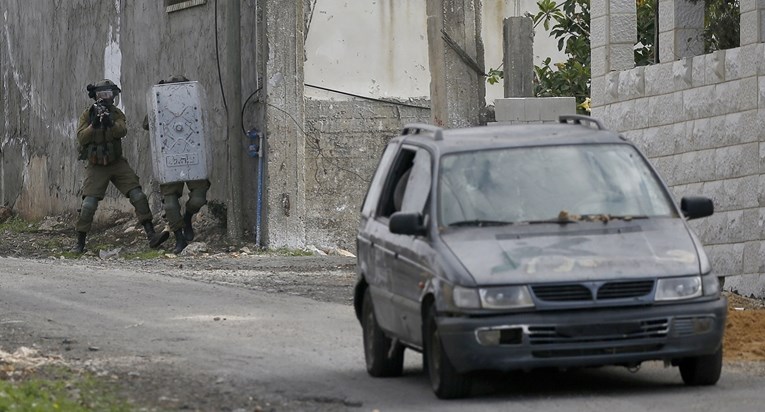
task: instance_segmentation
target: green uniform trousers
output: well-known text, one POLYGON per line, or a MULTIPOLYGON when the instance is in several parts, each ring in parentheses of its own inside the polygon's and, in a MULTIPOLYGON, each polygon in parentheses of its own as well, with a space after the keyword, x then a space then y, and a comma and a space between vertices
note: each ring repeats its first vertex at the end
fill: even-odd
MULTIPOLYGON (((127 197, 130 191, 137 188, 140 190, 139 178, 133 170, 125 158, 119 158, 115 162, 108 165, 99 165, 87 164, 85 170, 85 179, 83 184, 82 193, 83 198, 88 197, 94 197, 101 200, 105 197, 106 191, 110 182, 124 195, 127 197)), ((151 221, 152 217, 147 198, 143 195, 130 200, 135 209, 136 215, 140 223, 151 221)), ((76 226, 77 231, 84 232, 88 232, 92 223, 92 215, 89 219, 81 213, 76 226)))
POLYGON ((207 203, 206 196, 207 192, 211 185, 210 180, 199 180, 161 184, 160 189, 163 199, 163 204, 165 215, 170 231, 174 232, 184 227, 184 223, 180 208, 180 199, 183 195, 184 185, 188 188, 188 199, 185 204, 185 212, 192 215, 196 213, 207 203))

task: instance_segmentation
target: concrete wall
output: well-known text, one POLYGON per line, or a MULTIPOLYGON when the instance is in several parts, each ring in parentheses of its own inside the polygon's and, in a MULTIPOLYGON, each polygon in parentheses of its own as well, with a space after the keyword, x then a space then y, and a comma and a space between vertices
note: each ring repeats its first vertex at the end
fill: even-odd
MULTIPOLYGON (((74 211, 79 207, 83 165, 76 161, 76 124, 79 114, 92 102, 86 95, 85 86, 106 77, 116 82, 123 90, 120 106, 127 116, 129 130, 124 142, 125 156, 137 172, 145 191, 152 196, 152 210, 159 211, 158 185, 152 179, 148 134, 140 126, 146 110, 145 93, 150 85, 177 72, 202 83, 206 90, 215 168, 210 173, 212 184, 210 199, 225 202, 225 147, 226 127, 215 56, 214 3, 208 0, 206 4, 167 14, 163 1, 82 0, 62 2, 30 0, 24 2, 0 1, 0 199, 4 205, 12 206, 27 218, 39 218, 46 215, 74 211)), ((242 48, 253 47, 255 35, 255 1, 242 1, 242 48)), ((243 53, 243 88, 245 97, 255 89, 255 53, 243 53)), ((112 188, 99 210, 98 220, 110 208, 133 211, 128 201, 112 188)), ((224 22, 225 2, 219 2, 219 25, 224 22)), ((221 43, 221 57, 225 59, 225 45, 221 43)))
MULTIPOLYGON (((601 43, 593 43, 592 115, 602 119, 607 127, 620 131, 643 150, 671 188, 677 201, 684 195, 703 195, 712 198, 715 204, 715 214, 711 217, 692 221, 691 225, 704 244, 716 273, 722 276, 734 276, 726 279, 726 289, 733 289, 748 295, 765 296, 765 229, 765 105, 765 43, 745 41, 742 35, 742 47, 696 56, 680 58, 650 66, 621 70, 617 67, 608 68, 607 63, 616 61, 618 56, 596 53, 596 47, 608 50, 608 36, 603 34, 607 24, 593 26, 593 39, 601 39, 601 43)), ((613 23, 615 17, 604 12, 604 5, 601 1, 599 10, 593 6, 593 15, 613 23)), ((758 21, 747 23, 742 19, 741 33, 757 29, 758 21)), ((620 12, 628 14, 630 8, 622 7, 620 12)), ((611 10, 619 0, 611 0, 611 10)))
MULTIPOLYGON (((355 241, 360 207, 372 176, 385 146, 390 139, 398 134, 406 123, 429 122, 431 112, 427 109, 367 101, 326 101, 307 99, 306 104, 306 202, 307 206, 306 231, 308 241, 319 247, 339 247, 349 250, 355 250, 355 241)), ((408 101, 411 106, 429 107, 428 101, 408 101)))
MULTIPOLYGON (((430 98, 430 73, 428 69, 428 47, 427 43, 425 1, 397 0, 378 0, 374 1, 315 1, 306 42, 305 80, 307 84, 319 85, 369 97, 414 98, 430 98)), ((484 45, 486 70, 502 65, 502 32, 503 18, 537 12, 536 0, 483 0, 481 33, 484 45)), ((534 53, 535 64, 539 64, 548 56, 555 62, 565 60, 564 55, 557 50, 557 43, 540 25, 536 29, 534 53)), ((494 99, 504 97, 503 86, 486 84, 486 103, 493 104, 494 99)), ((306 96, 321 99, 345 99, 342 95, 306 88, 306 96)))

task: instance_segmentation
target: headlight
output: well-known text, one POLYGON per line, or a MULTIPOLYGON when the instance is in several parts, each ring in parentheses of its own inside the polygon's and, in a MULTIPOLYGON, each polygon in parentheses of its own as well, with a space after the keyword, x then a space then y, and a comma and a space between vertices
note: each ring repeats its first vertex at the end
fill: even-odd
POLYGON ((480 288, 479 292, 483 308, 492 309, 509 309, 534 307, 528 288, 525 286, 508 286, 504 287, 480 288))
POLYGON ((698 297, 702 295, 702 284, 700 276, 695 276, 691 277, 658 279, 655 297, 655 301, 668 301, 688 299, 698 297))

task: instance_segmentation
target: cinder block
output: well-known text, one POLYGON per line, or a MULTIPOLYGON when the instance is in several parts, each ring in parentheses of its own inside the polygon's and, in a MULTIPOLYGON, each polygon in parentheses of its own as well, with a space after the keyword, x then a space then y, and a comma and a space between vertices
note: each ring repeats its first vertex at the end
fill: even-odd
POLYGON ((649 98, 650 116, 650 126, 660 126, 685 121, 685 112, 683 109, 683 92, 676 92, 668 94, 655 96, 649 98))
POLYGON ((715 84, 724 81, 725 77, 725 49, 704 55, 705 59, 705 84, 715 84))
POLYGON ((659 59, 661 63, 673 62, 679 58, 679 55, 676 55, 675 49, 674 32, 660 32, 659 37, 659 59))
POLYGON ((542 114, 543 109, 542 100, 548 98, 540 97, 533 97, 525 99, 524 112, 524 121, 531 122, 542 120, 547 120, 542 114))
POLYGON ((759 148, 759 143, 749 143, 740 145, 725 147, 714 149, 715 153, 714 159, 715 179, 726 179, 739 177, 754 174, 758 174, 760 169, 759 148))
MULTIPOLYGON (((727 290, 734 290, 738 293, 744 296, 752 296, 760 298, 765 297, 765 276, 761 276, 765 270, 765 266, 759 273, 753 274, 748 274, 726 278, 724 289, 727 290)), ((732 275, 739 275, 739 273, 735 273, 732 275)), ((761 255, 765 257, 765 252, 761 255)), ((760 261, 765 262, 764 258, 760 261)))
POLYGON ((740 44, 743 46, 760 43, 763 39, 762 24, 762 19, 765 18, 759 11, 751 11, 745 12, 742 10, 740 17, 740 44))
POLYGON ((591 16, 590 30, 591 30, 590 40, 591 44, 591 48, 602 47, 607 45, 607 39, 609 39, 609 30, 608 17, 606 16, 596 18, 591 16))
POLYGON ((607 73, 605 77, 606 85, 606 91, 608 102, 615 102, 621 100, 618 92, 619 78, 622 72, 616 71, 612 71, 607 73))
POLYGON ((607 72, 607 68, 608 66, 606 48, 604 45, 599 47, 593 47, 591 50, 591 76, 594 77, 604 76, 607 72))
POLYGON ((676 29, 688 29, 703 30, 704 26, 705 6, 702 1, 695 4, 685 1, 675 1, 674 18, 676 29))
POLYGON ((742 269, 743 273, 748 274, 759 273, 761 265, 760 252, 762 245, 762 241, 756 240, 754 241, 746 242, 744 245, 743 258, 743 265, 742 269))
MULTIPOLYGON (((725 276, 740 275, 743 271, 743 244, 718 244, 707 243, 702 237, 702 241, 705 245, 705 250, 707 253, 712 267, 715 274, 719 276, 725 276)), ((729 281, 734 282, 738 280, 738 276, 726 280, 726 289, 730 288, 729 281)), ((700 221, 706 219, 699 219, 700 221)))
POLYGON ((758 3, 758 0, 740 0, 739 5, 740 10, 740 14, 742 14, 748 12, 755 11, 758 3))
POLYGON ((693 59, 686 57, 672 63, 672 76, 674 88, 676 90, 683 90, 692 86, 693 80, 693 59))
MULTIPOLYGON (((591 20, 599 17, 606 16, 608 13, 607 4, 608 0, 591 0, 590 9, 590 14, 591 20)), ((591 27, 592 30, 592 24, 591 27)))
POLYGON ((539 98, 541 106, 540 117, 541 120, 557 120, 560 115, 569 114, 576 114, 576 99, 573 97, 549 97, 547 98, 539 98))
POLYGON ((630 70, 622 72, 619 77, 619 89, 618 93, 621 100, 632 99, 644 96, 645 87, 644 72, 644 67, 636 67, 630 70))
POLYGON ((706 55, 696 56, 692 58, 692 86, 695 87, 706 85, 706 81, 705 77, 706 73, 706 55))
POLYGON ((650 99, 646 97, 634 99, 634 122, 633 124, 635 129, 642 129, 650 127, 650 110, 649 105, 650 99))
MULTIPOLYGON (((659 27, 660 33, 670 32, 676 30, 675 17, 675 0, 658 0, 659 22, 659 27)), ((660 39, 660 45, 662 42, 660 39)))
POLYGON ((644 66, 645 88, 645 96, 651 96, 671 92, 675 90, 673 85, 672 76, 672 63, 661 63, 653 65, 644 66))
POLYGON ((636 5, 635 1, 629 0, 609 0, 609 10, 612 15, 617 14, 636 14, 636 5))
POLYGON ((611 44, 609 60, 610 58, 610 70, 628 70, 634 68, 635 66, 633 43, 627 43, 625 44, 611 44))
POLYGON ((611 44, 630 44, 628 45, 633 46, 637 37, 636 20, 636 15, 634 12, 630 14, 614 14, 612 10, 610 17, 608 30, 609 36, 608 38, 611 44))
POLYGON ((495 118, 497 122, 514 121, 525 119, 525 98, 504 98, 495 100, 495 118))
POLYGON ((590 89, 591 99, 591 107, 598 107, 606 104, 606 89, 605 76, 592 76, 591 81, 590 89))
POLYGON ((688 120, 706 117, 717 114, 714 108, 716 106, 715 85, 711 85, 709 86, 705 86, 697 87, 683 91, 683 106, 684 112, 688 120))

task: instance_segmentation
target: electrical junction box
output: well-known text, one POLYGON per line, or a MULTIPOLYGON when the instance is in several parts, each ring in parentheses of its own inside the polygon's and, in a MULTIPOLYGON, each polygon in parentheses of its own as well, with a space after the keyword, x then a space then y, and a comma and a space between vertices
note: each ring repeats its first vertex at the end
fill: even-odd
POLYGON ((154 175, 160 184, 176 182, 208 179, 208 174, 211 169, 207 132, 205 134, 205 100, 203 87, 196 81, 172 83, 154 85, 147 95, 147 105, 154 175))

